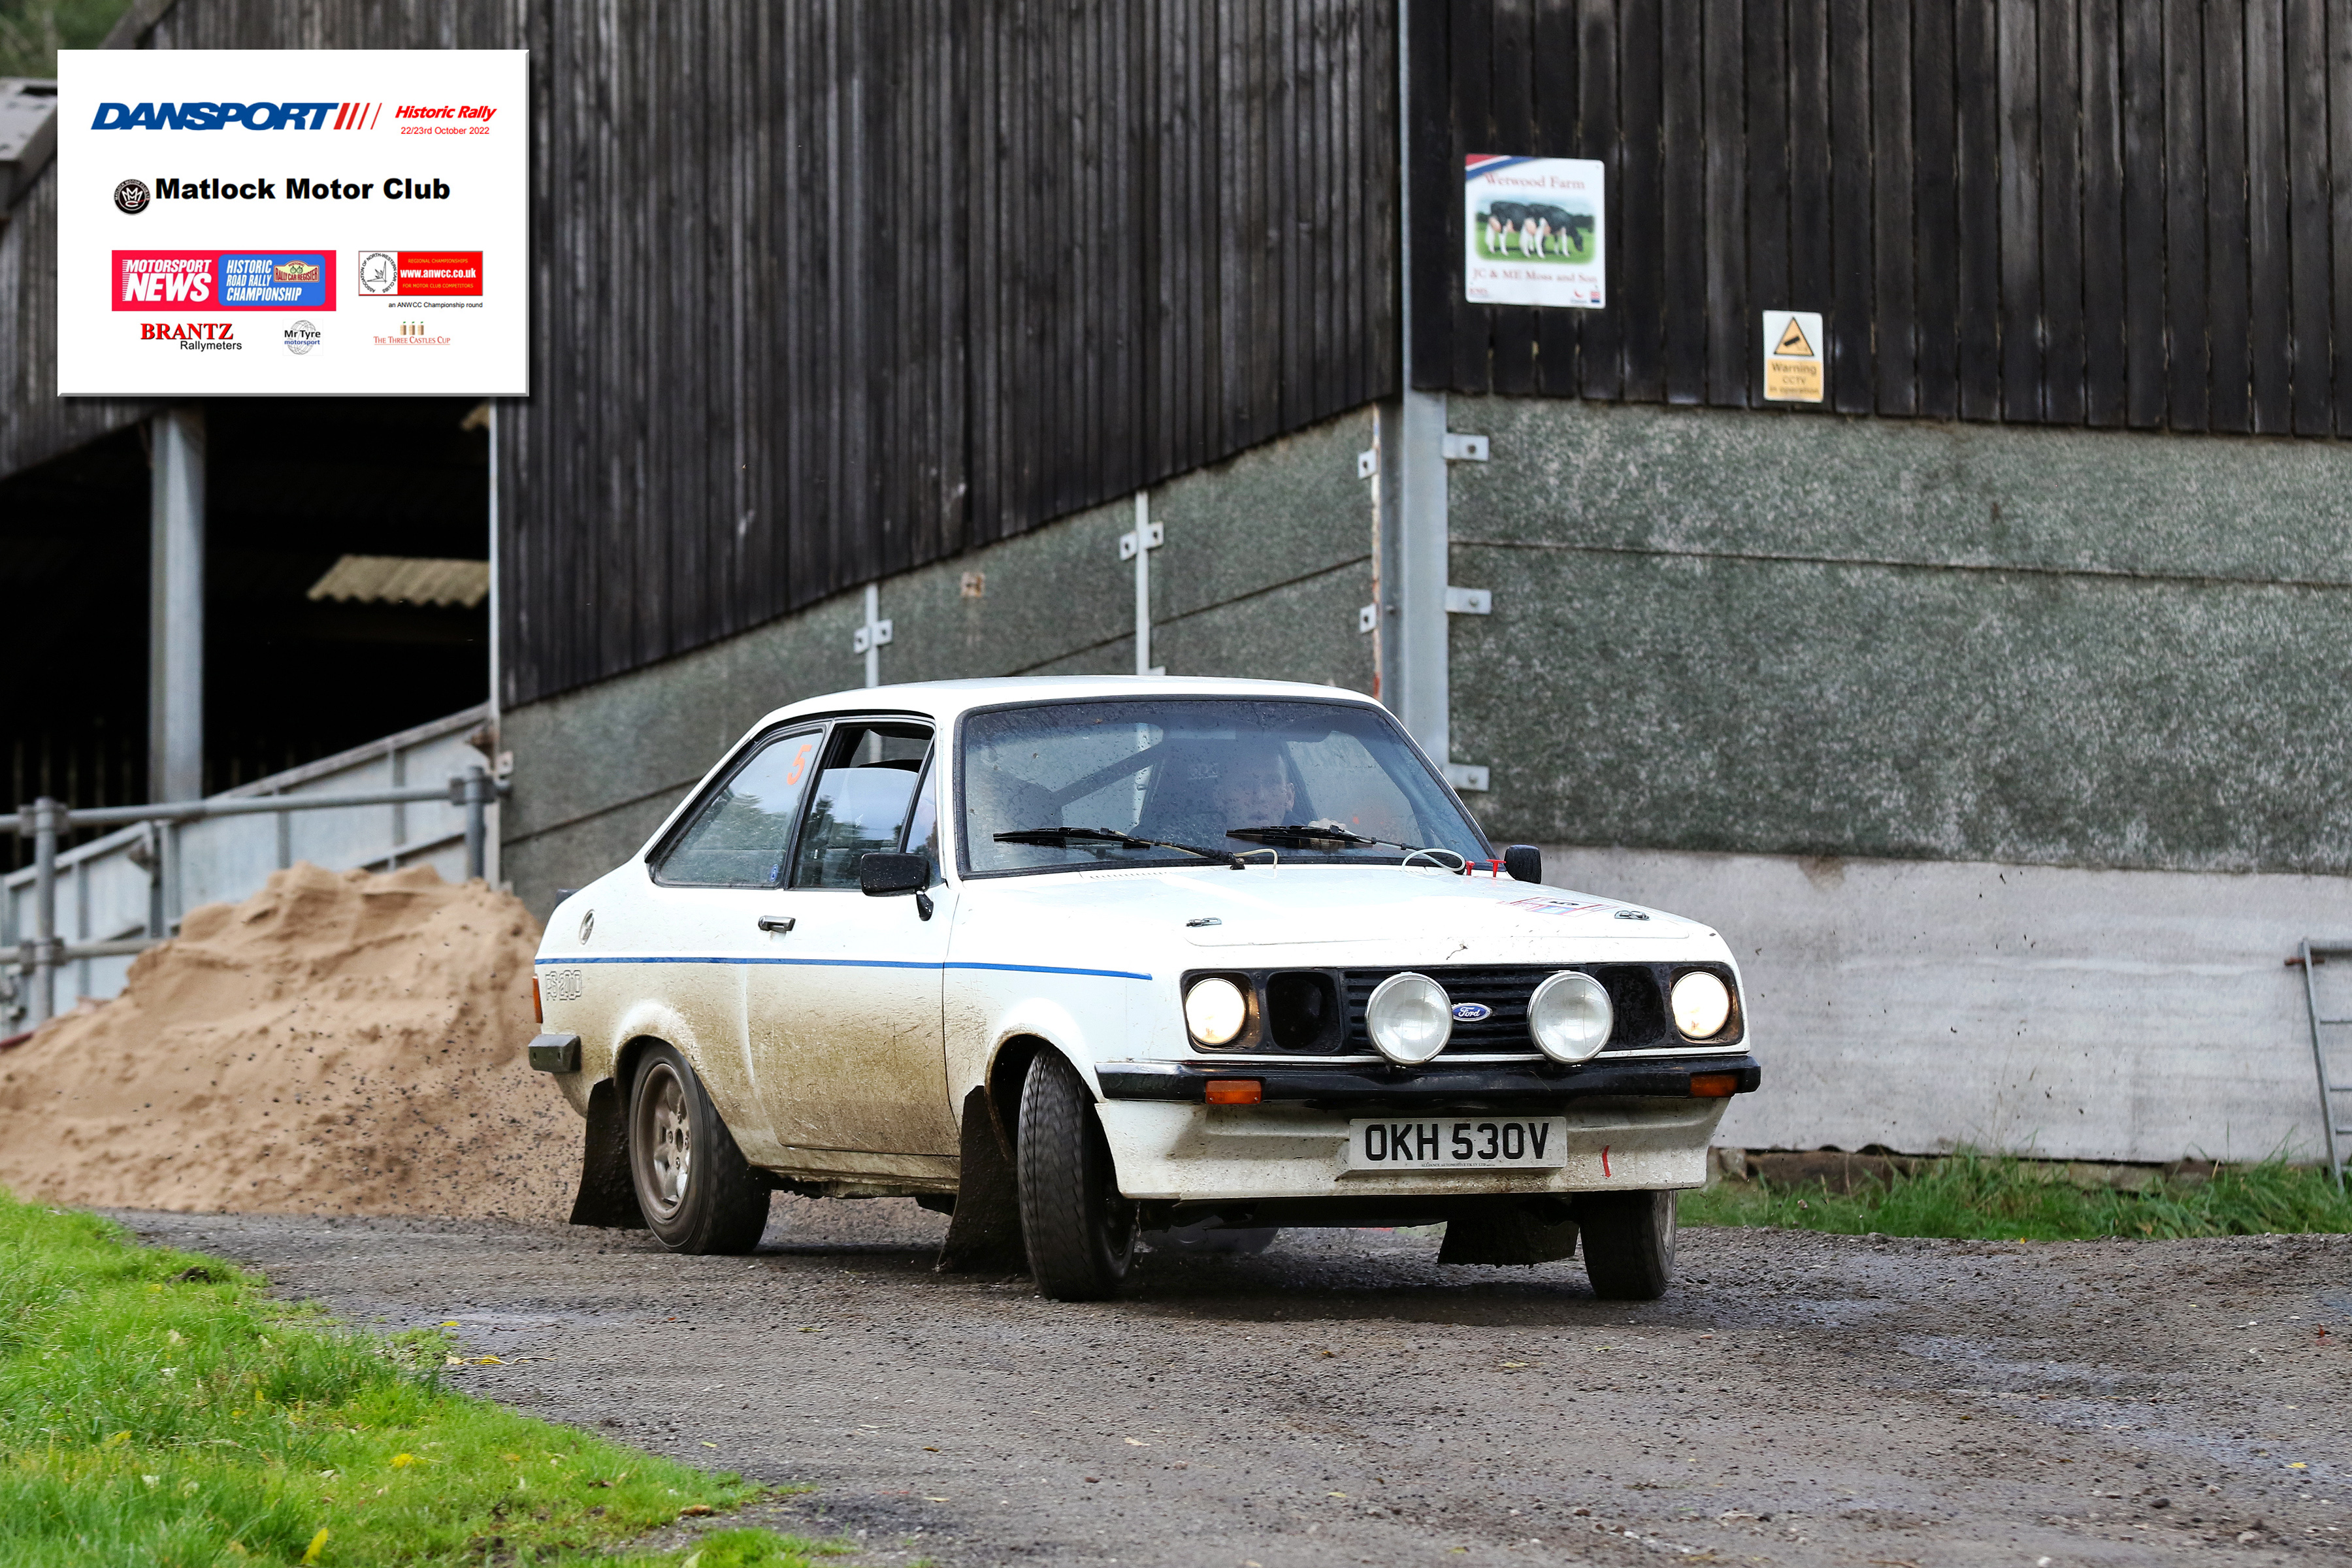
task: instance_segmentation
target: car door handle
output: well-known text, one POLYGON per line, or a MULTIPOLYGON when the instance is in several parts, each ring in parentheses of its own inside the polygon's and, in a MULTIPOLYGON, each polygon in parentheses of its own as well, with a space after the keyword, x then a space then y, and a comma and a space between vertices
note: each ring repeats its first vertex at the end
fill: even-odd
POLYGON ((781 934, 792 931, 796 924, 794 917, 761 916, 756 921, 760 931, 781 934))

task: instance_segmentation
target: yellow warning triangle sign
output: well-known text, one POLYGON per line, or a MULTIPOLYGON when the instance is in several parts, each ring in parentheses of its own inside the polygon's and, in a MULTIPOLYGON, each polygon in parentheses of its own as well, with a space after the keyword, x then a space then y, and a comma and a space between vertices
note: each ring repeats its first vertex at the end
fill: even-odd
POLYGON ((1789 357, 1815 357, 1815 352, 1804 333, 1799 320, 1793 314, 1789 320, 1783 332, 1771 352, 1775 356, 1789 357))

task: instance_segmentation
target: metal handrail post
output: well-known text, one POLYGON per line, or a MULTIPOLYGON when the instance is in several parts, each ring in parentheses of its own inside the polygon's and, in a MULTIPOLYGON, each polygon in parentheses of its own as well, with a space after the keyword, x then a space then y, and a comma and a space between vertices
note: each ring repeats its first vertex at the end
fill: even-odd
POLYGON ((57 863, 61 807, 54 798, 39 796, 31 806, 36 854, 34 960, 28 1021, 36 1026, 55 1016, 56 972, 58 964, 57 922, 57 863))
POLYGON ((469 879, 486 877, 487 807, 492 793, 492 784, 480 763, 470 764, 462 781, 462 799, 466 814, 465 827, 467 875, 469 879))

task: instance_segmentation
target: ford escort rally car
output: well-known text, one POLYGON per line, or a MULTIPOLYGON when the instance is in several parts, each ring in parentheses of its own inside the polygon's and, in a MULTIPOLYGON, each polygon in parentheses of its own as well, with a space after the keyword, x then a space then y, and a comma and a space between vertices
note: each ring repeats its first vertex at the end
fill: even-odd
POLYGON ((1024 1261, 1048 1297, 1099 1299, 1120 1288, 1139 1246, 1253 1251, 1284 1226, 1444 1224, 1442 1262, 1534 1264, 1582 1253, 1601 1296, 1654 1298, 1672 1279, 1676 1191, 1702 1184, 1710 1135, 1732 1096, 1759 1085, 1738 964, 1717 931, 1668 913, 1544 885, 1533 847, 1495 847, 1429 760, 1377 702, 1334 689, 1277 682, 1129 677, 975 679, 855 690, 786 706, 754 725, 630 861, 562 899, 537 956, 534 986, 544 1030, 530 1051, 588 1121, 576 1223, 643 1226, 680 1252, 748 1252, 760 1241, 772 1189, 837 1197, 907 1195, 950 1215, 943 1262, 978 1267, 1024 1261))

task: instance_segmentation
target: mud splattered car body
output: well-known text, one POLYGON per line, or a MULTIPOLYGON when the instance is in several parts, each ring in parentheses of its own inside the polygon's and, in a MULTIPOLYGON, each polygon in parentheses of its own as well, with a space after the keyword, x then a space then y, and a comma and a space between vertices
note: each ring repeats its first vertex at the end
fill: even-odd
POLYGON ((1076 677, 950 682, 849 692, 780 709, 749 732, 632 860, 567 898, 551 917, 536 968, 547 1034, 534 1054, 591 1121, 581 1219, 648 1223, 676 1247, 734 1246, 770 1184, 833 1196, 912 1194, 953 1213, 972 1248, 1024 1234, 1031 1263, 1058 1244, 1084 1254, 1062 1294, 1100 1294, 1124 1275, 1137 1230, 1186 1237, 1312 1224, 1447 1222, 1463 1261, 1533 1261, 1585 1235, 1590 1263, 1612 1224, 1672 1267, 1672 1192, 1703 1183, 1707 1142, 1730 1095, 1757 1087, 1737 963, 1714 930, 1663 912, 1540 885, 1532 849, 1495 850, 1435 770, 1378 704, 1329 688, 1228 680, 1076 677), (664 1227, 719 1187, 740 1222, 664 1227), (1048 1126, 1063 1154, 1026 1147, 1048 1126))

